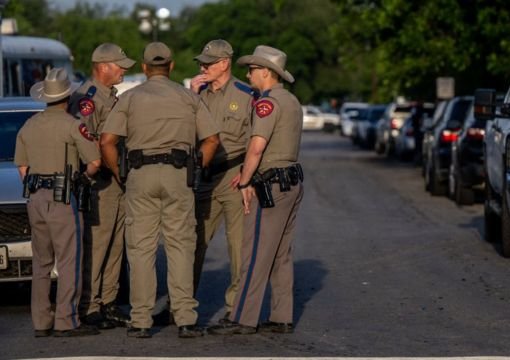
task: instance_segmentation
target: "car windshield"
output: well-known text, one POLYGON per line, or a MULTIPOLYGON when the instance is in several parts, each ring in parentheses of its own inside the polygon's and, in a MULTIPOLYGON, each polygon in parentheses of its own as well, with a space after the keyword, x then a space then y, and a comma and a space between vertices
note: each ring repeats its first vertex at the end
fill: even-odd
POLYGON ((34 109, 29 111, 7 112, 0 113, 0 161, 12 161, 14 158, 14 153, 16 141, 16 137, 19 130, 28 118, 37 113, 34 109))
POLYGON ((385 110, 385 108, 381 108, 377 109, 374 109, 370 111, 369 117, 369 121, 373 123, 377 122, 382 116, 385 110))
POLYGON ((472 101, 470 100, 462 100, 455 103, 452 110, 451 116, 448 121, 447 126, 449 128, 456 128, 462 126, 463 123, 466 117, 467 112, 470 106, 472 101))

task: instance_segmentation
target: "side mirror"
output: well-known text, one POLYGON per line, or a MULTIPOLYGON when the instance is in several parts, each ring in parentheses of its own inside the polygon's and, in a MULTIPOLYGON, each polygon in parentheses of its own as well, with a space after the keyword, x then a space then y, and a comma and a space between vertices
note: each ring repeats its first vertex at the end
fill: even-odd
MULTIPOLYGON (((476 89, 475 93, 474 104, 474 117, 479 120, 489 120, 495 118, 496 96, 496 91, 493 89, 476 89)), ((503 109, 501 111, 503 114, 503 109)))

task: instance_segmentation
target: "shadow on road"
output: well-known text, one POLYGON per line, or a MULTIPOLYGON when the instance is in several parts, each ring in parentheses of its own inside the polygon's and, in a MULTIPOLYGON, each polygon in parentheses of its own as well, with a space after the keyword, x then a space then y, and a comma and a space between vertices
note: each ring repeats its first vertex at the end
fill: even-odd
MULTIPOLYGON (((224 303, 224 294, 229 282, 229 268, 226 266, 220 269, 211 271, 205 271, 202 275, 197 297, 200 304, 198 310, 200 318, 200 323, 205 324, 216 321, 218 311, 221 318, 224 315, 222 311, 224 303)), ((327 273, 327 271, 319 260, 297 260, 294 265, 294 322, 297 324, 305 311, 306 305, 323 286, 323 281, 327 273)), ((261 313, 261 321, 265 321, 269 317, 270 303, 270 287, 268 286, 264 300, 261 313)))

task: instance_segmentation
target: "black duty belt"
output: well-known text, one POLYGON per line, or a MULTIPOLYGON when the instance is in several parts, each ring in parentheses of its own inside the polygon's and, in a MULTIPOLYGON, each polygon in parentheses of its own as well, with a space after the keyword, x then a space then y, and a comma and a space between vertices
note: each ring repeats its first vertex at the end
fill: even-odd
POLYGON ((261 177, 264 181, 268 181, 272 183, 276 183, 289 182, 293 185, 297 185, 297 183, 302 182, 304 178, 302 169, 301 164, 297 163, 288 167, 282 168, 272 168, 264 172, 261 177))
POLYGON ((188 156, 184 150, 177 149, 172 149, 171 152, 159 154, 147 155, 143 154, 142 150, 133 150, 128 153, 128 158, 130 167, 137 169, 145 165, 154 164, 170 164, 179 169, 187 165, 188 156))
POLYGON ((217 164, 211 164, 209 167, 209 176, 212 177, 216 175, 227 171, 243 163, 245 157, 245 153, 244 153, 234 158, 224 161, 217 164))
POLYGON ((168 153, 167 153, 162 154, 148 155, 143 155, 142 159, 142 163, 143 165, 152 164, 159 164, 157 163, 169 164, 174 165, 174 159, 172 155, 168 153))

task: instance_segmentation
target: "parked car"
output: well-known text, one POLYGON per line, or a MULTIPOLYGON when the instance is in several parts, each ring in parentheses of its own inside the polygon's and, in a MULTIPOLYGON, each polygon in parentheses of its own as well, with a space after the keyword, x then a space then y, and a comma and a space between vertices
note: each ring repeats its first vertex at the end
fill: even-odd
POLYGON ((375 143, 376 129, 376 125, 379 120, 385 111, 386 105, 371 105, 365 110, 363 116, 361 116, 360 120, 356 122, 356 131, 357 141, 361 147, 368 149, 373 149, 375 143))
POLYGON ((448 175, 451 162, 451 144, 457 139, 459 131, 463 125, 468 110, 473 100, 473 96, 465 96, 463 97, 456 97, 448 101, 442 115, 434 125, 426 129, 424 136, 423 144, 426 144, 422 150, 426 153, 424 166, 425 170, 425 188, 433 195, 447 195, 448 175))
POLYGON ((20 97, 18 98, 0 98, 0 220, 0 282, 30 280, 32 275, 32 259, 31 234, 26 207, 26 199, 22 197, 22 185, 17 168, 13 162, 16 138, 18 131, 29 117, 44 109, 45 104, 35 102, 30 99, 20 97))
POLYGON ((360 102, 344 102, 340 109, 340 134, 347 137, 352 137, 353 131, 354 123, 359 116, 359 110, 368 108, 368 104, 360 102))
POLYGON ((305 106, 302 106, 303 114, 303 130, 322 130, 324 126, 324 120, 318 107, 309 105, 305 106))
POLYGON ((395 140, 395 155, 401 160, 405 161, 414 159, 418 164, 421 160, 421 148, 424 130, 423 129, 424 124, 427 123, 434 113, 435 107, 433 103, 426 103, 424 104, 413 104, 412 107, 411 113, 405 120, 403 126, 399 129, 399 133, 395 140))
MULTIPOLYGON (((474 194, 474 188, 483 185, 485 180, 484 157, 484 146, 485 130, 487 119, 476 118, 474 114, 474 104, 472 104, 469 109, 463 126, 459 133, 457 140, 452 143, 452 159, 449 172, 449 193, 454 201, 459 205, 469 205, 473 203, 475 199, 474 194)), ((499 98, 501 103, 503 98, 499 98)))
POLYGON ((499 112, 495 112, 496 104, 496 91, 487 89, 480 89, 475 92, 475 101, 474 114, 477 119, 487 119, 485 130, 484 144, 485 192, 484 214, 485 226, 485 240, 492 242, 501 240, 502 246, 502 252, 505 257, 510 257, 510 150, 510 88, 505 96, 499 112))
POLYGON ((399 130, 403 124, 405 119, 410 115, 411 109, 411 104, 407 103, 399 103, 393 102, 385 110, 384 114, 378 122, 376 128, 376 134, 375 149, 378 154, 385 154, 388 156, 394 154, 395 138, 399 135, 399 130))
POLYGON ((323 130, 331 132, 339 126, 340 122, 340 118, 338 114, 330 113, 325 113, 321 111, 318 107, 311 105, 302 106, 303 112, 303 130, 323 130))

